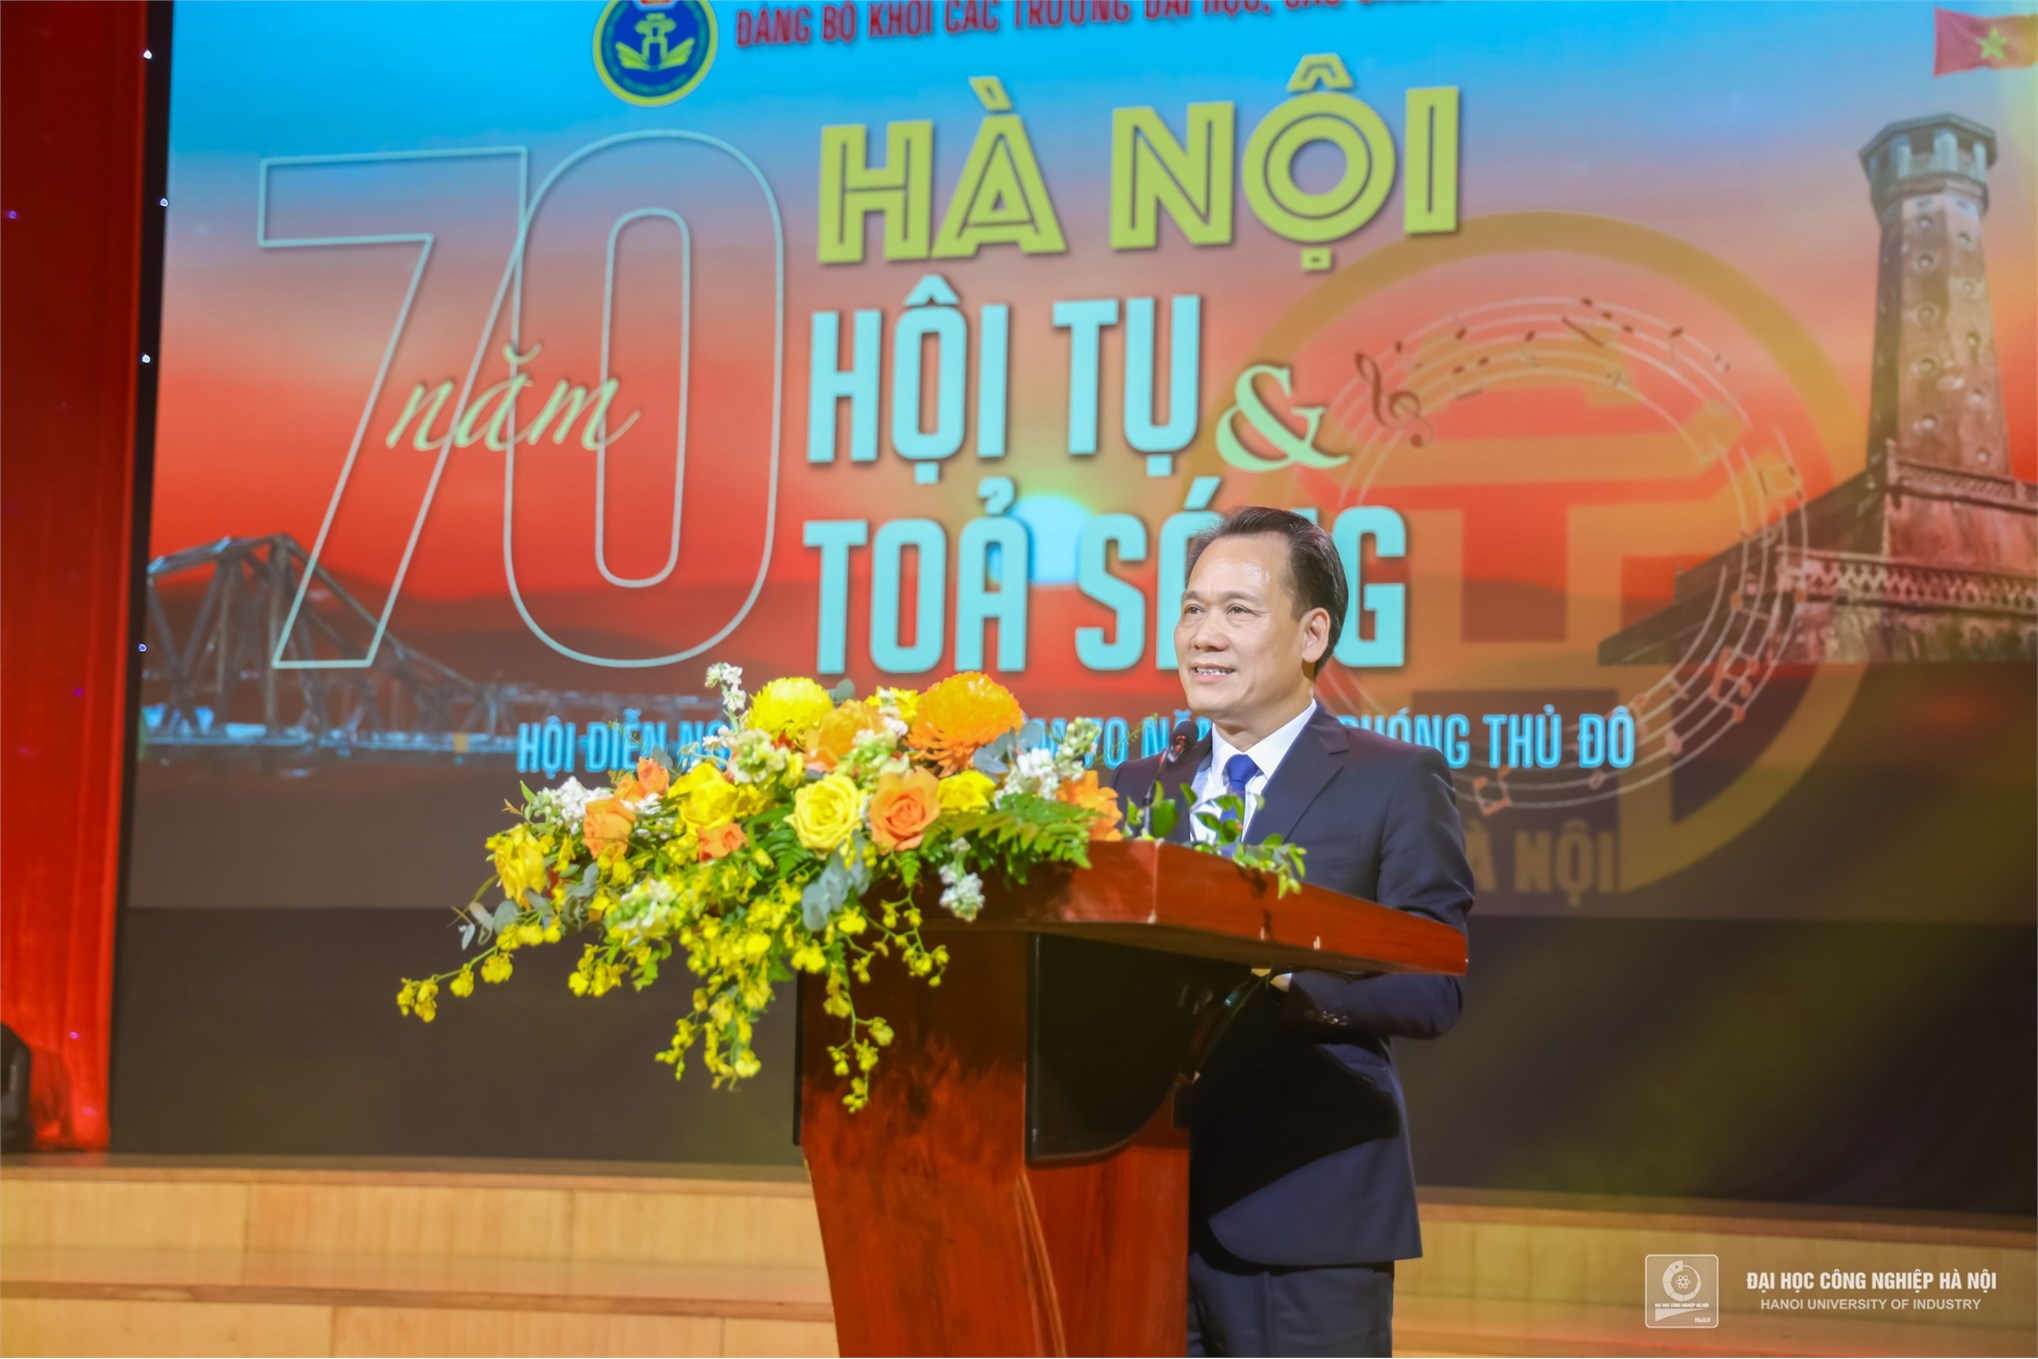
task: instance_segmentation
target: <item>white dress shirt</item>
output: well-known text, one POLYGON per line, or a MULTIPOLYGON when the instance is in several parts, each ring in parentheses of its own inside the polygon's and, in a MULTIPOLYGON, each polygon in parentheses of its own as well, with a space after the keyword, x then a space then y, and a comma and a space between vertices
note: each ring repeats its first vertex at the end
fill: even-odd
POLYGON ((1191 833, 1196 842, 1207 842, 1215 837, 1200 819, 1200 813, 1217 811, 1210 803, 1229 792, 1224 772, 1227 762, 1236 754, 1243 753, 1251 757, 1260 772, 1248 781, 1244 790, 1245 816, 1241 837, 1248 830, 1273 774, 1317 709, 1314 699, 1302 712, 1249 749, 1241 752, 1212 726, 1212 753, 1199 769, 1192 786, 1196 801, 1191 813, 1191 833))

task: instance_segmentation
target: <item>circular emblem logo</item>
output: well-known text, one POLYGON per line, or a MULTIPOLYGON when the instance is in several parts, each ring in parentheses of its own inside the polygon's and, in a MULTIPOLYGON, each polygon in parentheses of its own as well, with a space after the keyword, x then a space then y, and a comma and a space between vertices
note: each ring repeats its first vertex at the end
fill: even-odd
POLYGON ((1679 1302, 1688 1302, 1697 1296, 1702 1286, 1702 1279, 1697 1270, 1681 1259, 1674 1262, 1664 1270, 1661 1280, 1664 1291, 1672 1298, 1679 1302))
POLYGON ((718 27, 708 0, 609 0, 595 26, 593 60, 605 85, 621 99, 643 106, 661 106, 680 99, 693 90, 706 75, 715 57, 718 27))

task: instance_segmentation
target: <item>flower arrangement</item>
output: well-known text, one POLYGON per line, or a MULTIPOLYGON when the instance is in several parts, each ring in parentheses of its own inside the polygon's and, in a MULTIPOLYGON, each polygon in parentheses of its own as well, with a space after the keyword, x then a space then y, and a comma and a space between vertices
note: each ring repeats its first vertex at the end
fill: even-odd
POLYGON ((861 700, 801 677, 774 679, 750 697, 735 666, 716 665, 707 681, 721 692, 728 727, 674 762, 660 752, 612 776, 608 790, 588 789, 574 779, 534 794, 526 787, 516 823, 488 840, 494 872, 463 913, 463 946, 481 949, 455 970, 401 984, 399 1009, 430 1023, 442 994, 469 997, 477 984, 507 981, 522 949, 589 934, 569 984, 574 993, 600 995, 625 983, 644 989, 677 952, 695 980, 691 1006, 659 1058, 681 1075, 695 1046, 718 1087, 758 1073, 753 1028, 772 1000, 772 984, 802 972, 824 978, 826 1013, 845 1022, 844 1035, 828 1049, 852 1111, 867 1103, 870 1076, 893 1033, 883 1017, 858 1010, 855 991, 877 957, 894 957, 929 986, 940 985, 949 954, 924 940, 921 902, 939 881, 938 907, 967 922, 980 912, 986 877, 1019 880, 1042 863, 1087 866, 1090 841, 1119 838, 1117 800, 1088 767, 1100 734, 1096 722, 1077 719, 1054 750, 1019 738, 1026 717, 1010 691, 980 673, 957 674, 921 691, 887 688, 861 700), (499 885, 502 900, 489 910, 482 899, 499 885))

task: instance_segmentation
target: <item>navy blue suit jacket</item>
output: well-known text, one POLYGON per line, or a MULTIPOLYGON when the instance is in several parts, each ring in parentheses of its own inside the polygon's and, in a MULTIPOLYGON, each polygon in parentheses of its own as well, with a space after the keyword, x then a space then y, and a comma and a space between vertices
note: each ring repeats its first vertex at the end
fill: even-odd
MULTIPOLYGON (((1297 972, 1286 994, 1267 987, 1250 1001, 1211 1055, 1190 1105, 1194 1210, 1231 1255, 1269 1265, 1355 1264, 1421 1255, 1412 1161, 1391 1039, 1436 1037, 1452 1027, 1463 1006, 1459 977, 1297 972)), ((1305 882, 1466 929, 1474 894, 1452 780, 1436 751, 1345 725, 1319 707, 1270 779, 1245 838, 1255 842, 1276 834, 1305 848, 1305 882)), ((1143 802, 1156 787, 1180 800, 1185 813, 1168 838, 1187 842, 1193 778, 1212 750, 1208 735, 1173 761, 1156 755, 1121 765, 1110 782, 1126 802, 1143 802)))

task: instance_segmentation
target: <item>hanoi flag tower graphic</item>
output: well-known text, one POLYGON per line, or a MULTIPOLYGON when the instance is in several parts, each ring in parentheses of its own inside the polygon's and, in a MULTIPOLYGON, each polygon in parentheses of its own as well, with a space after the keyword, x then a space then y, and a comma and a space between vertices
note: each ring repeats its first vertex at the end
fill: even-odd
POLYGON ((1782 662, 1920 662, 1940 660, 2029 660, 2038 655, 2038 486, 2012 478, 1983 247, 1989 166, 1997 157, 1994 132, 1962 116, 1944 114, 1889 124, 1859 152, 1881 228, 1866 470, 1805 505, 1805 547, 1774 544, 1775 568, 1752 577, 1743 572, 1739 547, 1681 574, 1671 606, 1604 641, 1602 662, 1632 664, 1672 659, 1701 624, 1725 574, 1769 598, 1742 598, 1738 605, 1763 613, 1774 604, 1790 617, 1776 656, 1782 662))

